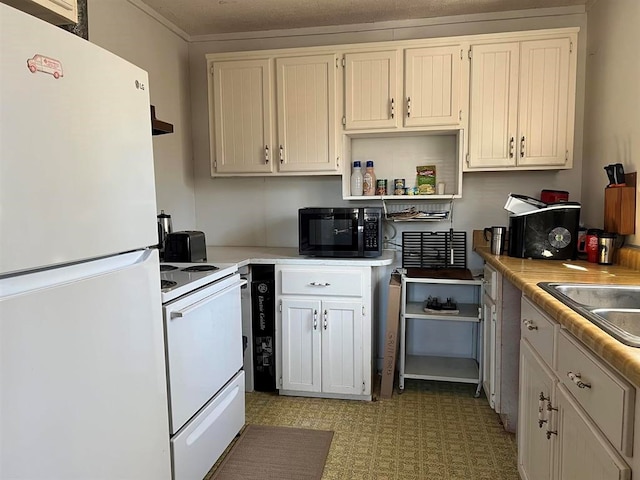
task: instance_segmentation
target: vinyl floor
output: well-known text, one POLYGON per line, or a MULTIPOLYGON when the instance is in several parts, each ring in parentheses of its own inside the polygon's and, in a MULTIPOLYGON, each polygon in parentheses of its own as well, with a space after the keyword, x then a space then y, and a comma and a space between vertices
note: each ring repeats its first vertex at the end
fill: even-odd
POLYGON ((403 394, 394 393, 391 399, 369 402, 280 396, 276 394, 255 392, 246 394, 246 422, 250 424, 271 425, 330 430, 335 432, 324 471, 323 480, 515 480, 519 478, 517 471, 517 452, 515 435, 504 431, 497 414, 491 410, 485 397, 474 398, 475 385, 429 381, 407 380, 403 394))

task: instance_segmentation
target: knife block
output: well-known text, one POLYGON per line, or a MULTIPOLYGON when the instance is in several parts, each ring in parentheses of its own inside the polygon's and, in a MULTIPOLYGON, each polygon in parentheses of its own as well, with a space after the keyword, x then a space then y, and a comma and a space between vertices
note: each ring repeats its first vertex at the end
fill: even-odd
POLYGON ((604 229, 609 232, 616 233, 622 235, 635 234, 636 189, 637 172, 625 173, 625 186, 605 188, 604 211, 604 229))

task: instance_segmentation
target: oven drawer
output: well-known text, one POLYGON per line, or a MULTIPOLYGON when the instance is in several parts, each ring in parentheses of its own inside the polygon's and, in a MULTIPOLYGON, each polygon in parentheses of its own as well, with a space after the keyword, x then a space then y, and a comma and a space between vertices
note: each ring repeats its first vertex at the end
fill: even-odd
POLYGON ((281 280, 280 287, 280 294, 285 295, 295 295, 348 296, 359 297, 363 296, 363 272, 358 268, 329 268, 325 267, 313 268, 306 268, 284 267, 280 269, 281 280))
POLYGON ((188 422, 180 432, 171 439, 171 451, 174 475, 173 480, 187 480, 200 479, 204 477, 243 426, 245 421, 244 372, 240 371, 203 409, 199 414, 188 422))
POLYGON ((243 364, 242 351, 241 287, 246 282, 240 279, 239 275, 234 275, 223 280, 195 291, 164 307, 170 405, 171 434, 175 433, 241 369, 243 364))

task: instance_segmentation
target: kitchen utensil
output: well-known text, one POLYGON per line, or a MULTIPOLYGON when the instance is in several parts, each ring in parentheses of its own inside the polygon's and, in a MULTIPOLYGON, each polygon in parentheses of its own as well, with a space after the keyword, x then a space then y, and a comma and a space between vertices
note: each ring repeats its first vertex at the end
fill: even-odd
POLYGON ((163 209, 157 217, 158 229, 158 243, 161 254, 163 253, 167 235, 172 232, 172 222, 171 215, 165 213, 163 209))
POLYGON ((625 179, 624 166, 620 163, 616 163, 614 166, 614 172, 616 181, 616 185, 624 185, 626 184, 625 179))
POLYGON ((604 167, 604 169, 607 174, 609 181, 609 186, 621 186, 625 185, 625 178, 624 167, 620 162, 615 164, 610 164, 604 167))
POLYGON ((609 232, 602 232, 598 234, 597 241, 597 263, 602 264, 609 265, 613 263, 614 255, 617 247, 616 242, 617 238, 617 234, 609 232))
POLYGON ((504 253, 505 242, 506 238, 506 234, 507 228, 503 226, 493 226, 491 227, 484 228, 484 237, 486 241, 490 241, 490 250, 492 254, 496 255, 500 255, 504 253), (491 236, 491 239, 487 238, 488 232, 491 236))

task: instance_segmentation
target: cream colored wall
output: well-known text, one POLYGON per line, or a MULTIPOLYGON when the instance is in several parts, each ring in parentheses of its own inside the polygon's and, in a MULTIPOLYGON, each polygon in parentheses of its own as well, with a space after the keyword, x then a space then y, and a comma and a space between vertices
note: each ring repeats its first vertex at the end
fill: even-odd
MULTIPOLYGON (((206 233, 209 245, 297 246, 297 209, 304 206, 330 206, 347 204, 341 197, 340 178, 297 177, 293 178, 210 178, 210 168, 207 81, 205 54, 218 52, 252 50, 432 37, 578 26, 582 28, 579 36, 576 126, 574 168, 566 171, 504 173, 465 173, 463 184, 463 198, 455 203, 454 229, 469 231, 491 225, 506 225, 509 220, 503 207, 510 192, 538 196, 544 187, 569 190, 571 200, 581 200, 582 160, 582 132, 584 85, 586 15, 574 14, 505 19, 509 14, 502 14, 499 21, 480 20, 476 17, 448 18, 447 23, 416 27, 414 23, 406 22, 407 28, 398 28, 403 22, 396 22, 393 28, 365 31, 334 33, 331 29, 322 35, 321 29, 295 31, 270 38, 222 39, 196 41, 190 42, 191 94, 192 106, 196 196, 196 225, 206 233)), ((416 230, 429 229, 440 230, 449 228, 449 224, 411 224, 416 230)), ((481 262, 475 254, 468 259, 480 266, 481 262)))
MULTIPOLYGON (((626 172, 640 170, 640 60, 640 0, 598 0, 588 12, 587 76, 586 91, 585 130, 583 182, 583 200, 586 220, 590 225, 603 227, 604 186, 608 183, 603 167, 611 163, 623 163, 626 172)), ((636 235, 626 239, 629 244, 640 245, 640 238, 636 235)), ((636 225, 640 216, 640 208, 636 207, 636 225)))
POLYGON ((151 102, 155 105, 157 117, 174 125, 174 133, 153 137, 157 207, 172 215, 174 230, 195 229, 195 205, 191 137, 191 118, 189 98, 188 43, 126 0, 88 0, 89 37, 91 41, 139 66, 148 72, 151 102))

